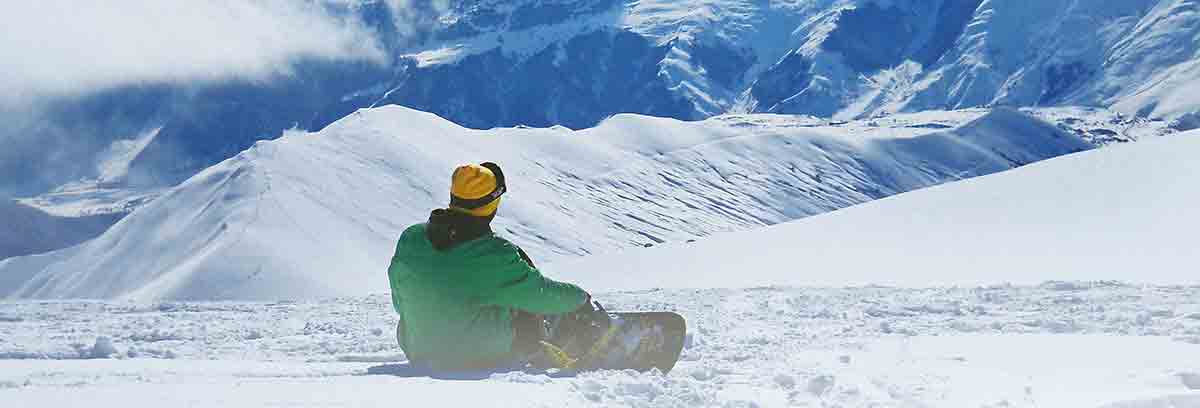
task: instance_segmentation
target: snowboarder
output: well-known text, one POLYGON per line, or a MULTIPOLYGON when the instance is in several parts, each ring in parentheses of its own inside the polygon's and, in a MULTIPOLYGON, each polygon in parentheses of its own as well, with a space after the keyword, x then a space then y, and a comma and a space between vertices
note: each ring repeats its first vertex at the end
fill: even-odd
POLYGON ((493 233, 490 227, 506 189, 504 174, 494 162, 459 166, 452 175, 450 202, 448 208, 433 210, 427 222, 411 226, 402 233, 388 271, 394 309, 401 316, 396 335, 399 344, 413 365, 441 371, 518 368, 539 351, 548 330, 542 315, 560 315, 590 307, 590 295, 575 285, 554 281, 542 275, 522 249, 493 233))

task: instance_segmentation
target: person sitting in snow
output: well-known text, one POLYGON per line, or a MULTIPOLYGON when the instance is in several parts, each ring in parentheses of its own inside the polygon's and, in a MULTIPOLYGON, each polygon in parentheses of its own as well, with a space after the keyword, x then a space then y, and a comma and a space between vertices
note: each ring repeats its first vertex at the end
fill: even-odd
POLYGON ((482 370, 521 366, 538 351, 547 330, 542 315, 565 314, 590 306, 590 295, 575 285, 555 281, 543 276, 522 249, 493 232, 490 227, 506 189, 504 174, 494 162, 460 166, 453 172, 449 208, 433 210, 427 222, 411 226, 401 234, 388 272, 394 309, 401 316, 396 335, 400 346, 413 365, 436 370, 482 370))

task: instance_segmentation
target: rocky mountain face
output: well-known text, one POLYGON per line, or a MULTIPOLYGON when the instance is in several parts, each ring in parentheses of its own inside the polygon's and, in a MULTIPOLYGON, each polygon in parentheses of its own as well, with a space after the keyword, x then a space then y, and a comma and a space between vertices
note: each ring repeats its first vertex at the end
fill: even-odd
POLYGON ((95 157, 112 143, 157 128, 157 134, 132 160, 122 178, 105 181, 121 185, 171 185, 262 140, 277 138, 285 129, 317 130, 360 108, 396 104, 431 112, 469 128, 521 126, 585 128, 619 112, 695 120, 728 113, 782 113, 848 119, 918 111, 1002 105, 1017 106, 1079 105, 1115 109, 1127 115, 1178 120, 1181 128, 1191 127, 1200 99, 1186 89, 1200 77, 1200 8, 1195 0, 1049 0, 1033 3, 986 0, 825 0, 801 1, 701 0, 542 0, 386 1, 362 0, 331 3, 373 28, 392 56, 390 64, 334 61, 299 61, 292 75, 267 83, 151 84, 108 90, 60 104, 34 121, 10 127, 11 132, 40 137, 46 144, 0 152, 1 189, 29 196, 81 178, 95 177, 95 157))
POLYGON ((1200 24, 1194 0, 1138 0, 1123 2, 1088 0, 1054 0, 1028 4, 987 0, 937 0, 762 2, 704 0, 685 2, 649 1, 626 3, 598 0, 529 1, 515 7, 507 2, 468 2, 446 12, 441 26, 421 45, 401 53, 402 73, 380 101, 423 108, 470 127, 519 125, 585 127, 618 111, 693 119, 731 112, 770 112, 858 118, 894 113, 1000 105, 1021 106, 1077 105, 1113 108, 1132 115, 1175 119, 1197 109, 1197 103, 1178 87, 1195 78, 1200 24))

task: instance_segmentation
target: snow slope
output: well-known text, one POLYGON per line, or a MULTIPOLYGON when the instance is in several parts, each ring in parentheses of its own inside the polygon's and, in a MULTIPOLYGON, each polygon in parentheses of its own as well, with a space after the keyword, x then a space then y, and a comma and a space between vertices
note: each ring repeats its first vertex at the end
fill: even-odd
POLYGON ((97 239, 67 251, 0 262, 0 274, 23 284, 0 286, 0 295, 38 298, 267 299, 353 295, 377 291, 397 236, 407 225, 425 220, 430 208, 445 205, 449 171, 459 162, 493 160, 503 164, 513 183, 495 227, 538 259, 611 251, 784 222, 936 184, 1001 171, 1043 159, 1090 148, 1087 143, 1048 124, 1011 110, 928 113, 897 117, 884 123, 833 124, 813 118, 766 115, 727 116, 697 123, 630 115, 615 116, 596 128, 575 132, 563 128, 468 130, 432 115, 398 107, 362 110, 316 134, 296 133, 257 146, 201 173, 131 215, 97 239))
POLYGON ((4 230, 0 235, 0 260, 12 257, 40 253, 76 245, 99 235, 126 214, 116 213, 74 217, 53 215, 17 202, 0 199, 0 220, 3 220, 4 230))
POLYGON ((1167 284, 1200 282, 1195 235, 1200 229, 1200 216, 1190 204, 1200 199, 1196 181, 1200 174, 1200 130, 1174 136, 1111 147, 1044 161, 1008 172, 912 192, 807 219, 748 232, 728 234, 687 245, 676 245, 557 263, 546 269, 584 283, 584 287, 623 290, 651 287, 745 287, 765 285, 895 285, 906 286, 994 284, 998 282, 1033 283, 1049 280, 1107 280, 1167 284))
POLYGON ((472 373, 432 377, 407 365, 392 335, 396 319, 387 295, 322 300, 317 302, 234 303, 25 302, 0 304, 0 401, 28 407, 299 406, 432 406, 465 407, 491 406, 774 407, 794 406, 1049 407, 1200 407, 1200 301, 1196 286, 1161 287, 1117 284, 1073 284, 1058 282, 1038 286, 904 289, 878 287, 822 289, 786 288, 679 290, 597 293, 597 299, 618 310, 675 310, 687 317, 692 335, 679 364, 667 375, 611 371, 556 378, 538 373, 472 373))

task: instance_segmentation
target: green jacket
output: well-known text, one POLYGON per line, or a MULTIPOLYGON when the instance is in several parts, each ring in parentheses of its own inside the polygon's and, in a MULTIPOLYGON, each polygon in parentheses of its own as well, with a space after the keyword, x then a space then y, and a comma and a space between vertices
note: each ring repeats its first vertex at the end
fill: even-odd
POLYGON ((478 237, 464 242, 436 245, 430 235, 430 222, 409 227, 400 238, 388 271, 394 307, 401 319, 397 332, 398 341, 410 361, 420 361, 437 369, 471 368, 508 363, 514 361, 512 316, 516 310, 537 314, 555 314, 571 312, 586 302, 587 294, 578 287, 546 278, 523 257, 523 253, 514 245, 487 230, 478 237))

